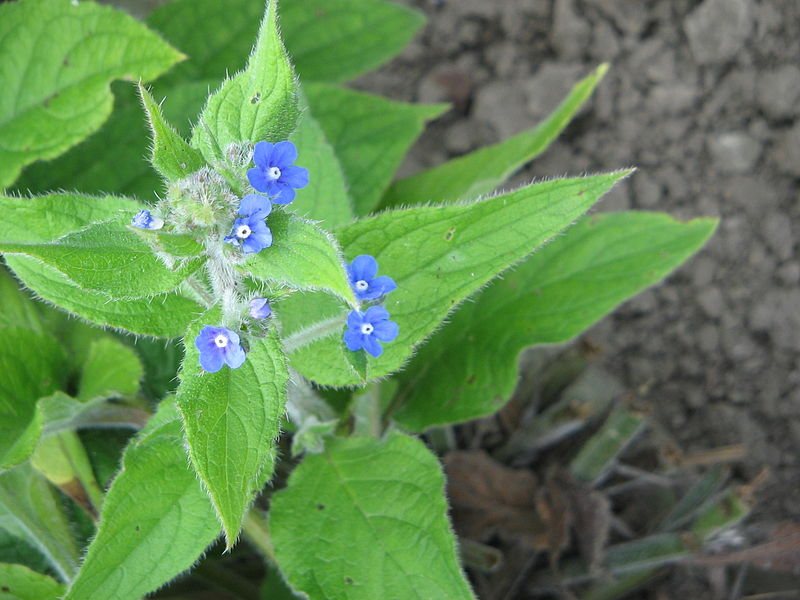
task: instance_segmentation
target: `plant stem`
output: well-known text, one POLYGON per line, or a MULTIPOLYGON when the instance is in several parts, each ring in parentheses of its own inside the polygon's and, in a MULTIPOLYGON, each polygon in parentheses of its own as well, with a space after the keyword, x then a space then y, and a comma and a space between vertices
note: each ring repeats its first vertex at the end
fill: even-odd
POLYGON ((206 308, 210 308, 214 303, 213 298, 206 288, 198 281, 193 277, 191 277, 186 280, 186 284, 196 293, 206 306, 206 308))
POLYGON ((243 532, 248 541, 267 559, 275 565, 276 559, 273 546, 271 540, 265 514, 257 508, 254 507, 249 510, 244 519, 243 526, 243 532))
POLYGON ((344 323, 342 318, 333 318, 323 321, 321 321, 284 339, 284 348, 287 354, 320 339, 324 338, 344 328, 344 323))

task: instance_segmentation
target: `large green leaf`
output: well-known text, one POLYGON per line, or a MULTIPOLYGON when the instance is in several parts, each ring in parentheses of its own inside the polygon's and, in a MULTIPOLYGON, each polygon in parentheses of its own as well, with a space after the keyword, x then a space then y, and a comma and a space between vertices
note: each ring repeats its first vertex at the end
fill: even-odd
POLYGON ((34 450, 42 428, 42 419, 36 409, 36 401, 58 389, 66 377, 65 369, 66 357, 63 350, 55 339, 48 335, 21 328, 4 328, 0 333, 0 413, 0 470, 14 466, 27 459, 34 450))
POLYGON ((279 339, 273 329, 262 339, 252 338, 246 361, 237 370, 226 367, 215 373, 204 373, 199 366, 199 355, 193 341, 205 324, 218 325, 219 310, 212 310, 190 327, 185 338, 186 355, 180 376, 180 383, 177 393, 177 402, 183 417, 192 464, 203 483, 222 522, 229 547, 236 541, 245 513, 256 493, 271 476, 276 456, 275 441, 279 434, 280 420, 284 410, 288 373, 279 339))
POLYGON ((605 63, 576 85, 568 96, 545 121, 534 128, 517 134, 498 144, 483 148, 416 175, 395 182, 385 195, 381 203, 382 208, 431 202, 450 202, 473 199, 491 192, 516 171, 542 153, 559 135, 567 126, 590 96, 607 71, 605 63))
MULTIPOLYGON (((120 218, 90 225, 51 242, 22 242, 0 241, 0 252, 25 255, 35 258, 62 273, 82 289, 106 295, 111 299, 117 300, 147 297, 174 290, 203 263, 201 258, 193 259, 177 264, 174 270, 167 268, 144 241, 135 233, 129 230, 125 222, 130 220, 130 215, 124 215, 120 218)), ((36 202, 36 197, 28 202, 36 202)))
POLYGON ((84 363, 80 381, 78 399, 85 402, 98 398, 107 398, 113 396, 133 396, 139 388, 139 383, 143 375, 143 368, 141 362, 136 354, 131 348, 112 338, 100 338, 91 344, 86 361, 84 363))
MULTIPOLYGON (((89 194, 112 193, 133 196, 149 202, 155 200, 156 193, 163 189, 162 181, 148 160, 149 135, 145 118, 133 85, 120 83, 115 89, 115 110, 97 133, 53 161, 33 164, 26 168, 14 187, 26 193, 41 194, 56 189, 70 189, 89 194)), ((167 88, 160 86, 155 98, 164 100, 161 106, 165 116, 183 134, 188 134, 190 120, 194 119, 204 104, 209 88, 218 81, 199 81, 167 88)))
MULTIPOLYGON (((394 278, 399 287, 386 298, 385 306, 399 326, 399 338, 385 346, 382 357, 367 360, 366 380, 381 377, 398 369, 409 357, 415 347, 427 338, 459 303, 571 224, 628 172, 589 177, 549 181, 527 187, 508 194, 470 204, 420 207, 388 212, 356 222, 340 230, 338 237, 348 259, 360 254, 371 254, 378 260, 381 272, 394 278)), ((283 328, 293 367, 310 379, 325 385, 356 385, 365 380, 346 358, 342 339, 345 317, 343 309, 338 316, 328 313, 325 318, 294 329, 283 328), (307 332, 319 328, 318 337, 309 337, 307 332), (291 336, 304 335, 301 345, 291 336)), ((276 312, 285 324, 287 310, 277 305, 276 312)))
POLYGON ((165 294, 137 300, 121 300, 113 301, 103 294, 90 292, 81 289, 58 271, 29 257, 18 255, 6 257, 6 261, 20 279, 40 297, 71 313, 95 324, 122 329, 134 333, 156 337, 169 338, 180 336, 192 320, 203 311, 203 306, 189 298, 175 294, 165 294))
POLYGON ((400 382, 396 400, 400 407, 395 417, 407 428, 418 431, 430 426, 472 419, 496 412, 509 397, 516 382, 518 353, 527 346, 565 342, 586 329, 625 300, 662 279, 701 247, 714 230, 716 221, 702 218, 684 224, 663 214, 631 212, 588 217, 533 255, 522 265, 495 282, 470 303, 460 308, 441 331, 422 348, 398 378, 400 382))
POLYGON ((79 553, 69 524, 63 512, 60 501, 46 480, 26 463, 0 475, 0 528, 34 546, 45 556, 62 579, 66 581, 70 580, 77 569, 79 553))
POLYGON ((339 248, 334 238, 313 224, 290 213, 276 211, 267 218, 267 223, 273 234, 273 245, 256 254, 251 255, 239 268, 259 279, 284 284, 295 289, 327 290, 339 296, 353 305, 357 304, 344 267, 339 248))
POLYGON ((341 82, 355 77, 377 67, 402 50, 424 24, 424 16, 416 10, 383 0, 284 0, 281 5, 281 21, 284 39, 299 74, 305 80, 341 82))
POLYGON ((0 266, 0 304, 4 308, 0 313, 0 327, 20 327, 39 333, 43 332, 39 308, 29 295, 25 293, 18 282, 5 267, 0 266))
POLYGON ((425 122, 438 116, 449 107, 445 104, 429 105, 401 103, 377 96, 328 84, 307 84, 305 88, 314 117, 319 121, 327 138, 333 146, 346 176, 356 212, 361 215, 369 214, 376 206, 382 195, 386 190, 409 148, 423 130, 425 122))
POLYGON ((2 585, 0 589, 0 600, 58 600, 63 594, 63 586, 48 576, 38 573, 22 565, 14 564, 0 564, 0 581, 2 585))
POLYGON ((211 95, 192 134, 192 145, 200 150, 209 163, 223 159, 226 147, 234 143, 267 141, 276 142, 287 139, 295 127, 298 114, 296 87, 293 71, 278 31, 276 10, 277 0, 269 0, 256 45, 245 69, 231 78, 225 80, 219 90, 211 95))
POLYGON ((161 586, 195 563, 202 552, 219 534, 219 524, 202 486, 189 466, 184 448, 181 424, 174 403, 165 402, 139 437, 131 442, 124 455, 122 469, 113 482, 105 498, 97 533, 89 547, 81 569, 68 591, 65 600, 92 600, 99 598, 122 600, 136 600, 161 586))
POLYGON ((308 169, 311 174, 309 184, 304 188, 297 190, 297 196, 292 205, 293 210, 303 216, 320 222, 324 228, 329 229, 349 223, 354 216, 343 172, 333 148, 326 139, 321 127, 307 109, 300 116, 297 128, 289 138, 297 146, 300 165, 308 169))
POLYGON ((454 535, 448 521, 442 470, 436 459, 419 440, 396 433, 384 441, 367 438, 334 439, 322 454, 309 454, 290 477, 287 487, 273 496, 270 513, 270 529, 278 563, 293 588, 311 598, 370 600, 378 598, 457 599, 474 598, 459 566, 454 535))
POLYGON ((4 90, 0 98, 0 189, 14 181, 23 166, 38 159, 48 159, 57 156, 99 128, 112 111, 113 98, 108 85, 113 79, 149 80, 159 75, 183 57, 143 25, 120 11, 88 2, 74 3, 67 0, 20 0, 0 5, 0 89, 4 90))

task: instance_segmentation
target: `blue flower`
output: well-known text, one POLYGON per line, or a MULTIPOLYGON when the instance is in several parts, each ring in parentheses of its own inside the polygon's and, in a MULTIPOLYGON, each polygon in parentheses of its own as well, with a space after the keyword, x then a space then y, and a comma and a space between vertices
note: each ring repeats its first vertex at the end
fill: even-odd
POLYGON ((271 308, 267 299, 262 297, 252 298, 249 304, 250 309, 249 312, 250 316, 255 319, 265 319, 271 315, 271 308))
POLYGON ((149 210, 143 209, 138 212, 133 218, 131 224, 135 227, 148 230, 159 230, 164 226, 164 222, 162 219, 152 216, 149 210))
POLYGON ((240 344, 240 338, 236 333, 226 328, 205 325, 195 339, 195 346, 200 351, 199 361, 202 368, 206 371, 212 373, 219 371, 224 363, 233 369, 240 367, 245 360, 246 355, 240 344))
POLYGON ((242 201, 240 207, 240 213, 252 212, 235 220, 230 234, 223 239, 232 245, 240 246, 245 254, 256 253, 267 247, 272 246, 272 232, 263 220, 271 212, 271 206, 270 201, 262 196, 248 195, 242 201))
POLYGON ((374 300, 396 289, 397 286, 393 279, 387 276, 380 276, 376 277, 378 270, 378 264, 375 258, 369 255, 360 255, 355 258, 351 264, 347 266, 350 283, 355 293, 356 297, 360 300, 374 300))
POLYGON ((255 145, 253 161, 256 167, 248 170, 247 175, 249 182, 257 191, 268 194, 275 204, 287 204, 292 202, 296 195, 295 190, 305 187, 309 181, 309 175, 307 169, 292 164, 297 159, 297 150, 293 142, 285 141, 274 144, 263 141, 255 145))
POLYGON ((366 350, 370 355, 377 357, 381 355, 383 350, 380 342, 391 342, 397 337, 399 329, 396 322, 389 320, 390 315, 386 309, 381 306, 372 306, 363 313, 354 309, 348 314, 347 321, 348 328, 344 333, 344 340, 347 347, 350 351, 366 350))

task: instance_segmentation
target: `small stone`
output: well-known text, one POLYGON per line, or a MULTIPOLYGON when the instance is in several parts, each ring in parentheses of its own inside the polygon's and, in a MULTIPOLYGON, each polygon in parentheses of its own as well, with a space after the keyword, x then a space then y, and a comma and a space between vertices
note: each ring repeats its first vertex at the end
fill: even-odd
POLYGON ((633 193, 634 203, 639 207, 646 208, 654 208, 660 205, 663 194, 661 186, 649 175, 644 172, 638 172, 632 177, 633 193))
POLYGON ((761 73, 758 79, 757 90, 757 99, 759 106, 767 116, 775 119, 790 118, 798 112, 798 102, 800 98, 800 68, 792 63, 773 70, 761 73))
POLYGON ((531 79, 522 84, 526 95, 528 111, 534 119, 540 120, 547 116, 560 103, 583 74, 584 69, 580 66, 551 63, 545 63, 531 79))
POLYGON ((705 353, 709 354, 717 352, 719 348, 720 338, 718 328, 711 324, 706 324, 702 326, 697 334, 697 342, 700 349, 705 353))
POLYGON ((595 26, 593 32, 593 38, 591 48, 591 53, 592 57, 602 60, 611 60, 617 57, 620 51, 617 35, 611 26, 606 21, 600 21, 595 26))
POLYGON ((783 134, 779 139, 774 152, 774 159, 777 165, 786 173, 792 176, 800 177, 800 121, 788 131, 783 134))
POLYGON ((552 45, 561 56, 569 60, 581 58, 591 41, 591 28, 588 22, 581 18, 576 9, 573 0, 555 0, 552 34, 552 45))
POLYGON ((780 281, 786 285, 794 286, 800 284, 800 263, 796 262, 790 262, 780 267, 777 272, 777 276, 780 281))
POLYGON ((444 135, 444 145, 449 152, 456 154, 462 154, 467 152, 473 148, 475 144, 474 136, 472 135, 476 125, 469 120, 459 120, 447 129, 444 135))
POLYGON ((491 125, 494 129, 499 139, 504 139, 533 124, 526 108, 527 96, 518 81, 501 80, 492 82, 480 88, 476 93, 473 108, 473 117, 478 120, 482 120, 491 125))
POLYGON ((776 348, 794 351, 800 350, 800 298, 800 289, 796 288, 790 290, 778 289, 767 290, 763 295, 751 314, 749 320, 750 326, 753 330, 767 332, 776 348))
POLYGON ((709 150, 716 167, 722 172, 731 173, 742 173, 750 171, 759 160, 762 150, 761 144, 747 133, 741 132, 729 132, 718 135, 709 141, 709 150))
POLYGON ((702 4, 689 14, 684 21, 684 29, 688 38, 692 53, 697 63, 704 65, 723 63, 734 58, 742 48, 752 28, 752 12, 749 0, 705 0, 702 4))
POLYGON ((647 103, 648 108, 652 113, 659 114, 678 114, 683 113, 694 106, 698 97, 698 93, 696 88, 689 84, 678 82, 671 82, 658 85, 653 88, 648 96, 647 103))
POLYGON ((784 215, 774 212, 769 212, 762 222, 762 234, 773 253, 781 260, 788 260, 793 256, 795 240, 792 230, 791 220, 784 215))
POLYGON ((715 287, 710 287, 700 293, 697 297, 697 301, 705 313, 712 318, 719 318, 724 309, 724 300, 721 291, 715 287))

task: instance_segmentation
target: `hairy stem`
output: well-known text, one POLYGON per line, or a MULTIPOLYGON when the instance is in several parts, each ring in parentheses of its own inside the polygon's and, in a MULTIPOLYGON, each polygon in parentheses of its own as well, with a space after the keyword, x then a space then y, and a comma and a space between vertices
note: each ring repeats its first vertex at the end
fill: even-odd
POLYGON ((344 324, 342 318, 333 318, 323 321, 321 321, 284 339, 284 348, 286 353, 290 353, 319 339, 327 337, 343 329, 344 324))

